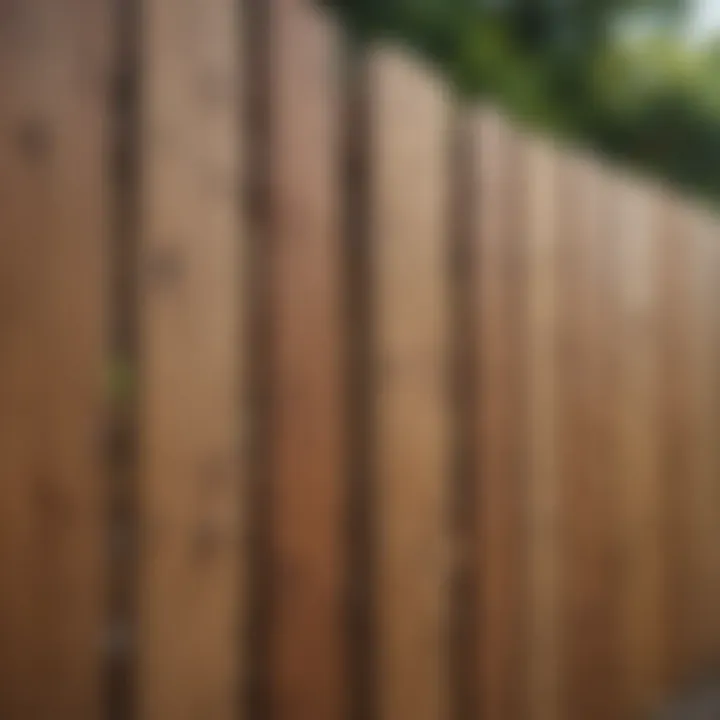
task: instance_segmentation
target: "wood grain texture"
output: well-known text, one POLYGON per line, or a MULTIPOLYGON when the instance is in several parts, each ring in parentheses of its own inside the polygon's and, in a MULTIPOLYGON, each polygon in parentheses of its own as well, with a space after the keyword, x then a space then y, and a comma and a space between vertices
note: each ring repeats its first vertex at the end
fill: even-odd
POLYGON ((528 443, 527 493, 528 553, 528 699, 527 717, 539 720, 554 720, 561 717, 559 701, 562 676, 560 649, 561 622, 559 598, 561 574, 560 523, 561 500, 558 483, 557 380, 556 350, 557 346, 556 273, 557 237, 556 220, 556 150, 542 141, 526 141, 524 156, 528 188, 527 204, 523 207, 528 257, 528 443))
POLYGON ((346 546, 345 523, 346 463, 343 308, 343 253, 340 223, 341 196, 339 46, 337 32, 308 1, 274 0, 271 4, 271 122, 272 180, 271 363, 272 400, 269 442, 272 486, 271 531, 272 542, 271 691, 272 717, 281 720, 340 720, 346 716, 347 689, 344 615, 346 546))
POLYGON ((622 313, 618 330, 619 376, 620 393, 616 402, 618 441, 618 476, 622 513, 621 523, 623 564, 622 583, 622 628, 627 689, 628 712, 632 714, 649 712, 659 700, 666 670, 666 639, 664 595, 663 519, 659 456, 658 336, 656 250, 654 232, 656 228, 658 197, 648 188, 628 182, 625 178, 617 181, 616 189, 621 192, 616 209, 622 221, 616 240, 619 252, 618 287, 622 313))
POLYGON ((0 716, 8 720, 71 718, 94 720, 102 717, 103 593, 105 566, 103 514, 106 482, 102 452, 107 419, 104 381, 108 324, 105 277, 109 235, 107 96, 110 66, 109 5, 104 2, 31 0, 23 3, 3 3, 0 33, 0 490, 0 716))
POLYGON ((699 289, 697 271, 695 267, 696 245, 692 236, 697 235, 693 213, 669 197, 660 212, 662 225, 656 241, 658 245, 658 312, 660 316, 658 356, 661 394, 659 399, 661 456, 661 477, 665 516, 664 551, 666 555, 666 572, 668 677, 675 684, 685 683, 695 664, 696 652, 693 647, 693 628, 697 617, 692 598, 695 591, 692 575, 692 501, 696 484, 698 455, 695 449, 701 433, 701 418, 698 412, 698 373, 699 289))
POLYGON ((478 620, 479 698, 481 716, 490 720, 520 720, 523 711, 524 643, 525 536, 524 513, 524 438, 520 430, 524 421, 524 373, 523 350, 526 341, 525 304, 526 273, 525 238, 519 229, 517 213, 512 212, 525 192, 518 165, 519 139, 503 118, 488 110, 481 110, 476 116, 473 149, 475 185, 475 235, 472 255, 476 280, 472 290, 477 355, 475 412, 477 419, 474 466, 476 471, 478 565, 476 571, 479 594, 478 620))
POLYGON ((563 565, 563 589, 561 601, 563 636, 560 640, 564 675, 561 711, 565 717, 601 720, 619 716, 620 674, 618 591, 619 568, 617 562, 618 522, 613 407, 617 395, 613 362, 618 304, 616 289, 616 255, 613 243, 608 241, 615 229, 608 208, 608 174, 589 158, 564 156, 559 162, 558 194, 563 200, 558 208, 557 293, 557 431, 561 441, 558 460, 558 488, 562 497, 560 561, 563 565))
POLYGON ((716 662, 719 649, 716 618, 719 562, 717 552, 720 488, 716 437, 718 417, 718 379, 717 270, 719 257, 716 223, 705 211, 668 196, 661 212, 662 228, 655 240, 659 248, 659 314, 662 339, 659 358, 661 371, 662 468, 665 520, 666 590, 667 624, 668 680, 674 685, 690 682, 699 675, 705 674, 716 662))
POLYGON ((141 424, 139 505, 141 517, 138 652, 138 715, 149 720, 191 719, 226 720, 237 717, 238 684, 242 677, 239 622, 243 615, 242 480, 240 461, 243 412, 240 382, 241 375, 243 230, 239 222, 240 132, 239 16, 233 0, 152 0, 143 7, 143 185, 139 279, 140 305, 141 424))
POLYGON ((704 414, 704 436, 706 444, 706 469, 705 482, 707 502, 705 508, 706 547, 708 552, 706 575, 708 586, 708 601, 706 607, 708 622, 708 641, 704 662, 717 666, 720 653, 720 613, 715 611, 720 605, 720 444, 717 440, 720 423, 720 320, 720 221, 716 214, 706 216, 707 223, 700 265, 703 271, 701 279, 702 295, 702 324, 705 329, 701 337, 706 338, 707 345, 703 369, 706 379, 704 414))
POLYGON ((690 597, 686 608, 688 620, 689 669, 696 673, 705 672, 717 663, 720 649, 720 622, 716 619, 720 600, 720 553, 717 548, 720 537, 720 451, 718 445, 718 433, 720 390, 718 355, 720 332, 718 305, 718 269, 720 265, 720 247, 718 243, 717 221, 702 210, 696 210, 690 214, 684 238, 689 258, 689 294, 685 319, 691 336, 688 349, 687 386, 687 406, 681 416, 692 429, 688 440, 691 448, 692 466, 683 486, 686 492, 687 576, 690 597))
MULTIPOLYGON (((486 720, 632 720, 718 663, 720 635, 720 225, 707 209, 573 150, 535 139, 491 109, 459 110, 430 70, 408 54, 366 46, 349 67, 338 27, 309 0, 145 0, 120 13, 116 0, 0 0, 0 720, 102 720, 132 712, 141 720, 362 720, 445 720, 476 714, 486 720), (139 355, 138 484, 108 476, 106 378, 113 325, 116 351, 139 355), (138 127, 124 140, 134 109, 108 119, 110 90, 135 75, 142 73, 138 127), (119 524, 140 521, 138 567, 104 551, 119 524), (133 622, 127 662, 114 655, 118 617, 133 622), (123 295, 135 296, 126 308, 109 307, 113 273, 123 295), (245 434, 250 404, 255 412, 249 457, 245 434), (257 540, 254 570, 246 574, 250 540, 257 540), (132 691, 118 665, 137 671, 132 691), (121 703, 103 687, 111 674, 121 703), (244 525, 249 503, 258 517, 244 525), (113 146, 138 157, 119 159, 113 146)), ((115 417, 130 435, 135 423, 115 417)))
POLYGON ((446 222, 448 104, 438 81, 398 54, 378 50, 371 62, 371 113, 373 148, 371 176, 375 349, 375 455, 378 542, 377 573, 380 715, 384 719, 442 720, 448 716, 448 557, 450 389, 447 374, 449 366, 449 246, 446 222))

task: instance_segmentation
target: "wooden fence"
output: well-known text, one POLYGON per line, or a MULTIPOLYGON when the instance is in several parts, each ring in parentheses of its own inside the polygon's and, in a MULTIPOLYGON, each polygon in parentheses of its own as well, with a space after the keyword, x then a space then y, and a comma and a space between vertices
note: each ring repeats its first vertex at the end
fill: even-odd
POLYGON ((354 49, 329 20, 300 0, 117 0, 1 0, 0 5, 0 717, 4 720, 345 720, 598 720, 639 718, 685 680, 710 668, 720 652, 720 238, 717 219, 670 193, 526 133, 492 111, 462 107, 433 73, 395 48, 354 49))

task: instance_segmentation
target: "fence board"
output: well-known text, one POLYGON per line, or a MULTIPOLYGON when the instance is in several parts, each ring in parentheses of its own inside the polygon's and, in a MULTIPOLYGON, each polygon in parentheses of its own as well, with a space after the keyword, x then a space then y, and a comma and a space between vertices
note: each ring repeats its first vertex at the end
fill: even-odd
POLYGON ((708 224, 703 255, 705 271, 702 283, 703 288, 702 321, 705 329, 703 337, 707 339, 707 357, 703 372, 707 373, 705 427, 705 443, 707 458, 706 486, 708 491, 707 519, 708 543, 704 550, 709 554, 707 565, 708 589, 708 653, 716 664, 720 650, 720 614, 715 611, 720 605, 720 444, 717 440, 720 423, 720 329, 720 225, 717 216, 707 217, 708 224))
POLYGON ((346 716, 346 651, 344 642, 345 504, 345 413, 342 276, 343 260, 340 227, 340 130, 339 39, 336 32, 311 4, 292 0, 276 0, 271 3, 272 103, 273 234, 272 240, 272 403, 269 445, 271 453, 273 567, 272 572, 271 704, 273 717, 280 719, 337 720, 346 716))
POLYGON ((479 697, 481 716, 490 720, 520 720, 524 705, 524 592, 525 552, 523 460, 524 446, 520 431, 524 421, 523 393, 525 330, 524 294, 526 290, 524 241, 514 209, 525 193, 518 162, 520 142, 505 120, 488 110, 478 115, 473 148, 476 185, 474 260, 476 282, 473 288, 477 358, 476 381, 477 440, 474 445, 478 504, 477 515, 478 543, 477 582, 480 594, 477 643, 479 658, 479 697))
POLYGON ((704 248, 701 256, 701 265, 705 270, 702 276, 702 324, 705 329, 702 336, 707 342, 706 359, 703 369, 706 379, 705 430, 704 441, 707 473, 706 478, 707 497, 706 514, 707 542, 703 550, 708 553, 707 567, 708 591, 706 608, 708 621, 706 658, 713 658, 707 662, 716 664, 720 649, 720 614, 716 611, 720 604, 720 444, 717 440, 720 423, 720 328, 720 224, 716 215, 708 216, 704 248))
POLYGON ((720 624, 717 619, 720 596, 720 554, 718 550, 720 538, 720 456, 717 430, 720 393, 718 354, 720 334, 718 330, 718 263, 720 256, 716 223, 705 212, 692 213, 685 237, 690 264, 690 294, 685 321, 691 327, 691 354, 687 375, 690 380, 687 388, 688 406, 681 416, 694 430, 690 439, 693 465, 683 484, 687 497, 687 511, 688 551, 687 564, 690 595, 688 610, 690 623, 688 640, 690 649, 689 668, 711 668, 717 661, 720 624))
POLYGON ((105 566, 103 512, 105 477, 101 463, 106 418, 104 396, 105 335, 107 328, 105 269, 108 235, 108 188, 105 155, 108 126, 104 103, 109 81, 110 40, 107 3, 33 0, 5 9, 0 30, 0 472, 0 717, 12 719, 67 717, 89 720, 102 717, 101 684, 103 640, 103 579, 105 566))
POLYGON ((562 712, 569 718, 603 719, 618 716, 617 569, 615 561, 618 524, 615 503, 613 420, 608 409, 615 399, 612 361, 617 306, 613 243, 607 241, 613 230, 607 212, 608 178, 591 160, 565 157, 561 166, 560 187, 558 269, 558 432, 562 440, 558 461, 558 483, 562 497, 562 513, 560 561, 564 564, 562 601, 563 635, 560 639, 564 672, 562 712))
POLYGON ((618 282, 622 313, 616 341, 619 355, 619 382, 621 389, 616 405, 619 446, 618 480, 622 509, 623 597, 622 623, 628 708, 631 713, 648 712, 660 698, 665 662, 663 525, 659 475, 659 447, 657 433, 659 428, 657 286, 656 246, 653 241, 658 198, 647 188, 622 180, 615 188, 621 193, 616 208, 623 222, 617 240, 619 245, 618 282))
POLYGON ((140 271, 141 315, 141 480, 139 503, 141 518, 141 558, 139 600, 139 716, 154 720, 192 718, 223 720, 237 717, 237 684, 242 675, 238 623, 243 607, 242 577, 244 565, 238 529, 242 507, 239 455, 242 409, 239 383, 242 293, 242 231, 237 214, 239 195, 239 20, 233 0, 151 0, 144 8, 144 166, 140 271))
POLYGON ((528 245, 528 450, 527 502, 528 544, 528 717, 549 720, 559 718, 559 693, 561 678, 559 636, 561 629, 559 613, 560 549, 559 519, 560 507, 557 466, 558 462, 556 350, 557 323, 556 300, 556 277, 557 232, 554 224, 556 209, 555 179, 557 157, 554 149, 544 143, 529 140, 526 145, 524 157, 528 186, 527 204, 523 209, 526 224, 524 230, 528 245))
POLYGON ((623 567, 622 502, 620 437, 617 428, 617 405, 624 391, 621 381, 621 346, 619 330, 622 324, 622 294, 619 289, 621 272, 619 266, 622 260, 618 239, 621 235, 615 192, 615 178, 606 166, 596 167, 599 177, 598 195, 601 217, 595 249, 598 288, 596 324, 593 331, 598 350, 597 376, 594 385, 598 413, 597 426, 598 454, 597 473, 603 488, 606 514, 603 533, 605 568, 607 572, 603 598, 597 601, 604 604, 608 625, 605 637, 607 648, 606 683, 599 703, 605 707, 609 716, 622 716, 626 693, 623 662, 624 654, 622 618, 623 609, 622 582, 623 567))
POLYGON ((449 389, 446 376, 449 360, 448 238, 445 229, 449 108, 439 85, 401 56, 379 51, 371 61, 372 99, 372 228, 375 295, 376 390, 375 399, 377 529, 378 533, 378 572, 380 716, 387 719, 405 717, 421 720, 439 720, 448 716, 447 644, 450 636, 447 623, 449 478, 449 389))
POLYGON ((694 228, 693 215, 676 202, 667 201, 662 221, 664 228, 658 238, 658 311, 660 315, 661 343, 659 349, 661 380, 662 481, 664 494, 667 609, 669 613, 667 647, 669 662, 669 678, 675 683, 681 683, 694 665, 693 631, 696 615, 692 608, 695 585, 692 576, 692 499, 696 482, 698 455, 695 451, 696 439, 702 435, 701 417, 698 411, 698 342, 699 278, 694 267, 696 250, 692 241, 694 228))

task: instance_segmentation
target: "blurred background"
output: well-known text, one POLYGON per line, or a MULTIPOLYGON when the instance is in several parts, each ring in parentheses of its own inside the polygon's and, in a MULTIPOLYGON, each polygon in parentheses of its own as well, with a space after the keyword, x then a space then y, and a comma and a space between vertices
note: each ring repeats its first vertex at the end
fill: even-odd
POLYGON ((640 164, 654 172, 714 198, 720 195, 720 38, 720 2, 713 0, 335 0, 335 4, 360 33, 399 37, 432 57, 467 95, 493 97, 518 117, 536 122, 562 135, 580 137, 614 156, 640 164))

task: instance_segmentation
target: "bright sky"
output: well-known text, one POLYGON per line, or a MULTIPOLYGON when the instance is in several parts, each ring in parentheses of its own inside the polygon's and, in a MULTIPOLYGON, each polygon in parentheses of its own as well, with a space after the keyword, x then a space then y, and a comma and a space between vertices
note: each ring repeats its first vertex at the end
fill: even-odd
POLYGON ((694 16, 691 22, 693 34, 701 37, 714 32, 720 32, 720 0, 693 0, 694 6, 694 16))

